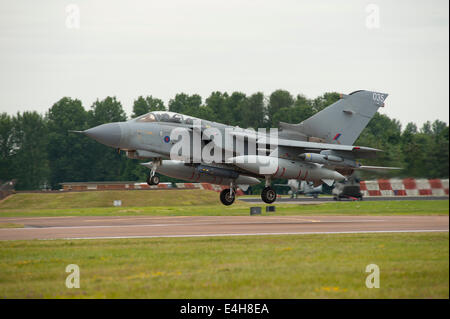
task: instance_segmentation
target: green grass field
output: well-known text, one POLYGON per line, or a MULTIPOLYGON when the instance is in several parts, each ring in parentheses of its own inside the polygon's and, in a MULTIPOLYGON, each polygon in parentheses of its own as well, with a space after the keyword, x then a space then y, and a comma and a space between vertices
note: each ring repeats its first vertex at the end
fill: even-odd
POLYGON ((169 204, 178 206, 199 205, 211 205, 216 204, 219 199, 218 193, 204 190, 189 189, 185 190, 155 190, 103 191, 70 192, 50 193, 20 193, 9 196, 0 203, 0 210, 21 208, 24 209, 56 209, 79 208, 112 207, 114 200, 122 200, 123 207, 138 206, 165 206, 169 204))
MULTIPOLYGON (((226 207, 219 202, 218 193, 204 190, 174 190, 168 191, 156 190, 154 191, 110 191, 61 193, 53 194, 28 193, 15 194, 0 202, 0 217, 49 216, 115 216, 138 215, 173 216, 230 215, 249 215, 249 206, 266 206, 247 203, 238 200, 232 206, 226 207), (122 200, 122 207, 113 207, 112 202, 117 199, 122 200)), ((337 202, 314 204, 277 204, 277 215, 390 215, 394 214, 401 215, 449 215, 449 200, 425 200, 423 201, 337 202)))
POLYGON ((395 234, 253 236, 200 238, 175 238, 102 240, 6 241, 0 242, 0 298, 449 298, 449 233, 403 233, 395 234), (65 267, 69 264, 77 264, 80 268, 80 289, 69 289, 65 287, 66 274, 65 267), (380 267, 380 288, 366 289, 366 266, 373 263, 380 267))
MULTIPOLYGON (((258 236, 133 239, 0 241, 0 298, 449 298, 449 233, 410 233, 258 236), (67 264, 78 264, 81 271, 81 289, 69 289, 65 287, 67 264), (380 289, 367 289, 365 267, 373 263, 380 267, 380 289)), ((249 206, 261 206, 238 201, 230 207, 223 206, 218 199, 218 193, 198 190, 177 190, 173 191, 115 191, 41 194, 16 194, 0 202, 0 228, 24 227, 7 221, 2 222, 1 217, 48 216, 115 216, 138 215, 168 216, 211 215, 249 215, 249 206), (112 201, 122 199, 123 207, 112 207, 112 201)), ((276 215, 449 215, 449 200, 421 201, 335 202, 308 205, 278 204, 276 215)))

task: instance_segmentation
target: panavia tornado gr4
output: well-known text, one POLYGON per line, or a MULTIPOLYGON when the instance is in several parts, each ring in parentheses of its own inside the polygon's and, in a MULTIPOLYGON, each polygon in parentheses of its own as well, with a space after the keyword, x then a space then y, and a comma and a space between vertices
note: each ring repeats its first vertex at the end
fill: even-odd
POLYGON ((341 95, 341 99, 313 116, 298 124, 280 123, 279 129, 243 129, 171 112, 161 111, 152 112, 124 122, 108 123, 80 132, 105 145, 125 151, 128 157, 134 159, 151 160, 141 164, 151 169, 147 181, 151 185, 159 184, 159 177, 156 173, 192 182, 203 182, 230 186, 220 193, 220 200, 225 206, 234 203, 237 186, 245 190, 250 185, 266 182, 261 197, 264 202, 273 203, 278 196, 271 186, 272 179, 292 179, 311 182, 316 186, 323 184, 331 185, 336 181, 344 180, 356 170, 367 170, 390 169, 385 167, 362 166, 357 160, 374 157, 379 149, 352 145, 378 109, 384 105, 387 94, 361 90, 346 95, 341 95))
POLYGON ((315 187, 313 182, 308 182, 304 180, 300 181, 295 179, 289 179, 287 183, 285 184, 275 184, 275 186, 288 187, 290 188, 289 194, 291 195, 291 198, 297 198, 299 194, 301 194, 305 196, 311 196, 315 198, 316 198, 320 197, 318 196, 323 193, 323 184, 316 186, 315 187))

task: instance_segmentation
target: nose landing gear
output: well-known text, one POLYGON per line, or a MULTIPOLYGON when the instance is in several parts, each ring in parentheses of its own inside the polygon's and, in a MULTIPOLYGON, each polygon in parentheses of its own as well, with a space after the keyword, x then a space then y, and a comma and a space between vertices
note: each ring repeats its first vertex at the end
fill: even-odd
POLYGON ((148 176, 146 181, 148 185, 158 185, 160 181, 160 177, 156 175, 152 175, 154 176, 148 176))
POLYGON ((146 181, 148 185, 152 186, 153 185, 158 185, 160 182, 160 177, 156 175, 156 171, 159 166, 161 165, 161 161, 159 160, 155 160, 152 162, 152 166, 151 171, 149 176, 148 176, 146 181))
POLYGON ((234 184, 234 182, 232 182, 229 189, 225 189, 221 191, 220 195, 220 199, 222 203, 223 204, 227 206, 228 206, 234 203, 236 195, 236 187, 234 184))
POLYGON ((220 196, 221 203, 227 206, 231 205, 234 203, 235 199, 235 191, 231 189, 225 189, 221 191, 220 196))

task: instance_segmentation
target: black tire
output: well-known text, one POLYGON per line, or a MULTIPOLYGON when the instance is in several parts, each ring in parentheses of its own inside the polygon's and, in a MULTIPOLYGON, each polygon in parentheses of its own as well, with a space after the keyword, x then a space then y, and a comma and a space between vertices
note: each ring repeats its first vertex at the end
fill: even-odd
POLYGON ((270 204, 276 201, 277 195, 274 189, 270 187, 265 187, 262 192, 261 195, 262 200, 266 203, 270 204))
POLYGON ((156 175, 152 176, 150 179, 150 183, 151 181, 152 185, 158 185, 160 182, 160 177, 156 175))
POLYGON ((147 184, 151 186, 153 185, 151 179, 151 178, 149 175, 146 180, 147 184))
POLYGON ((223 204, 227 206, 231 205, 234 203, 235 199, 235 194, 234 190, 230 195, 230 189, 225 189, 220 192, 220 199, 222 203, 223 204))

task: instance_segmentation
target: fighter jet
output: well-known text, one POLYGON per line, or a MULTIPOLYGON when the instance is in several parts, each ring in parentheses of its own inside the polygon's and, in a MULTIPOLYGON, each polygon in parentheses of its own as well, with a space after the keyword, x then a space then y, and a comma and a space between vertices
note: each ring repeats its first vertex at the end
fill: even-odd
POLYGON ((291 196, 291 198, 297 198, 298 195, 311 196, 317 199, 319 195, 323 193, 323 184, 320 185, 315 187, 313 182, 308 182, 304 180, 300 181, 295 179, 289 179, 287 183, 285 184, 275 184, 275 186, 285 187, 289 187, 290 188, 289 193, 291 196))
POLYGON ((230 186, 220 193, 220 200, 225 205, 233 205, 237 187, 245 188, 259 183, 264 180, 265 186, 260 196, 265 203, 273 203, 277 197, 275 190, 271 187, 272 179, 292 179, 311 182, 316 186, 323 184, 331 185, 336 181, 344 180, 356 170, 368 170, 391 169, 384 167, 363 166, 356 160, 374 157, 380 150, 353 144, 379 108, 383 107, 387 94, 362 90, 341 96, 340 100, 298 124, 280 123, 280 128, 272 129, 268 132, 263 130, 243 129, 167 111, 152 112, 124 122, 108 123, 79 132, 105 145, 124 151, 129 158, 147 160, 151 161, 143 164, 151 170, 147 182, 153 185, 160 183, 157 173, 192 182, 203 182, 230 186))

